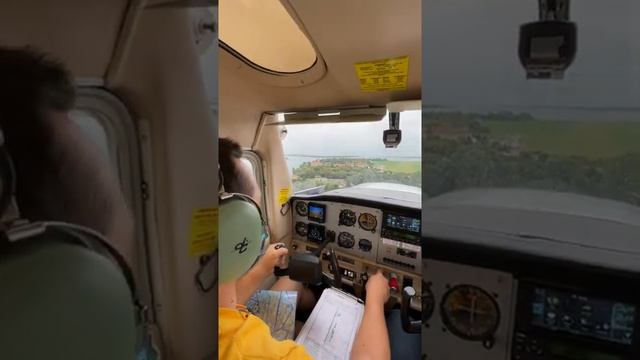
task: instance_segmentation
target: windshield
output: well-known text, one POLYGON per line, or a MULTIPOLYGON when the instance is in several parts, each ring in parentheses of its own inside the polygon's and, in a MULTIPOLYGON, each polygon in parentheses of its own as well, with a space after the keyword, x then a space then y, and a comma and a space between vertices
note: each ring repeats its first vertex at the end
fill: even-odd
POLYGON ((518 58, 518 26, 538 19, 538 1, 493 0, 489 1, 459 0, 441 1, 430 0, 424 21, 424 62, 423 83, 426 89, 424 116, 425 148, 423 159, 425 166, 425 191, 429 197, 465 188, 512 187, 567 192, 617 200, 640 206, 640 44, 638 40, 640 1, 616 1, 614 6, 605 6, 601 1, 585 0, 571 3, 570 20, 576 23, 578 44, 576 59, 560 80, 528 80, 518 58))
POLYGON ((296 193, 305 192, 311 194, 315 194, 330 190, 348 187, 364 183, 381 182, 400 184, 421 187, 421 111, 404 111, 400 117, 400 128, 402 132, 402 140, 397 148, 385 148, 382 138, 384 130, 389 128, 388 116, 377 122, 287 125, 287 134, 283 141, 285 155, 296 193))

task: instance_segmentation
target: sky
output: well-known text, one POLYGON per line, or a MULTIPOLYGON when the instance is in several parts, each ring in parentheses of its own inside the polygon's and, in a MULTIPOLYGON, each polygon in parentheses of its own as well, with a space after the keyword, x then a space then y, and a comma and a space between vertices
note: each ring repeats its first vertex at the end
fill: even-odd
POLYGON ((397 149, 386 149, 382 141, 383 131, 389 127, 388 117, 378 122, 354 123, 316 124, 310 125, 287 125, 288 134, 283 142, 285 154, 334 156, 381 157, 387 158, 394 157, 419 157, 421 153, 421 111, 407 111, 400 114, 400 128, 402 132, 402 140, 397 149))
MULTIPOLYGON (((578 31, 578 47, 575 61, 565 74, 565 80, 527 80, 517 55, 519 25, 537 20, 537 0, 426 0, 423 4, 423 107, 442 106, 464 110, 482 109, 491 110, 506 108, 518 109, 560 107, 588 108, 597 107, 604 111, 634 108, 634 112, 616 111, 615 117, 640 120, 640 20, 640 0, 582 0, 570 2, 570 20, 576 23, 578 31)), ((569 111, 560 116, 571 116, 569 111)))

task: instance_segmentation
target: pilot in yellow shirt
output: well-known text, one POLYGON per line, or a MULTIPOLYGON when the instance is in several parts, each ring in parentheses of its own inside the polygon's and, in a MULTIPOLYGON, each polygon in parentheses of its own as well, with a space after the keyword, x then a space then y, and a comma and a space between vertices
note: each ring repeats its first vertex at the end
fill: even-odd
POLYGON ((249 313, 244 307, 238 306, 238 310, 226 308, 219 308, 219 332, 218 336, 219 346, 218 356, 222 360, 251 359, 259 359, 263 360, 270 359, 279 359, 312 360, 312 357, 305 351, 304 347, 290 340, 280 341, 274 339, 271 335, 269 327, 259 318, 249 313))

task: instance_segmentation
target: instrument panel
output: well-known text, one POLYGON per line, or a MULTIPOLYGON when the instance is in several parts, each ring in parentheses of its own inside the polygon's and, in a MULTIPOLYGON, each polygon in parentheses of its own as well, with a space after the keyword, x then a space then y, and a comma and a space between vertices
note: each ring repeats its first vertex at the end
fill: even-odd
POLYGON ((617 292, 598 290, 601 279, 586 278, 584 283, 580 286, 562 280, 562 274, 555 281, 546 276, 533 277, 481 267, 432 259, 424 259, 425 274, 423 285, 423 351, 429 359, 446 359, 575 360, 619 360, 636 359, 640 351, 640 303, 622 291, 617 292))
MULTIPOLYGON (((326 249, 333 248, 337 256, 343 283, 354 288, 356 294, 362 291, 369 274, 379 269, 395 284, 397 291, 391 295, 399 302, 401 289, 406 286, 412 286, 419 293, 421 289, 421 266, 420 225, 421 221, 419 211, 394 208, 376 207, 350 203, 346 201, 328 201, 311 198, 299 199, 292 199, 293 216, 292 220, 294 248, 298 251, 313 251, 329 237, 326 249)), ((327 274, 331 273, 331 264, 324 255, 322 261, 323 271, 327 274)), ((422 308, 419 296, 411 300, 411 307, 419 312, 422 308)))
POLYGON ((463 359, 508 360, 623 360, 640 359, 640 274, 640 224, 638 207, 570 194, 516 189, 471 189, 430 199, 423 208, 423 243, 427 251, 423 262, 423 307, 430 311, 423 311, 423 358, 434 360, 463 359), (513 199, 518 199, 515 208, 513 199))
POLYGON ((329 245, 336 250, 356 257, 411 273, 421 274, 420 216, 412 216, 392 211, 385 211, 375 208, 344 203, 327 201, 315 201, 295 200, 293 206, 295 210, 293 221, 293 239, 320 245, 330 235, 333 239, 329 245))
POLYGON ((376 261, 381 233, 381 222, 378 220, 384 218, 381 210, 373 208, 330 202, 295 201, 294 230, 294 240, 301 240, 316 244, 320 244, 329 236, 335 237, 334 241, 329 245, 342 252, 367 260, 376 261))

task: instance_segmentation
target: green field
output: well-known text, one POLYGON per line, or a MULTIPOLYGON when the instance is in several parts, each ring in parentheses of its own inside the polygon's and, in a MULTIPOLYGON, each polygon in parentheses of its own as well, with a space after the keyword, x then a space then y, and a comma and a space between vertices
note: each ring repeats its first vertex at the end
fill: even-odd
POLYGON ((386 171, 397 173, 413 173, 421 171, 421 162, 416 160, 410 161, 381 160, 374 160, 373 162, 375 166, 380 166, 386 171))
POLYGON ((355 158, 343 159, 331 158, 329 159, 320 159, 304 163, 293 169, 294 190, 299 191, 315 187, 324 186, 326 191, 347 187, 369 182, 385 182, 402 184, 419 187, 421 186, 421 161, 404 159, 396 160, 355 158))
POLYGON ((640 123, 609 123, 550 121, 489 121, 484 122, 490 129, 492 138, 508 138, 519 137, 524 151, 539 151, 552 154, 574 156, 583 156, 594 159, 612 157, 630 153, 640 153, 640 123))

